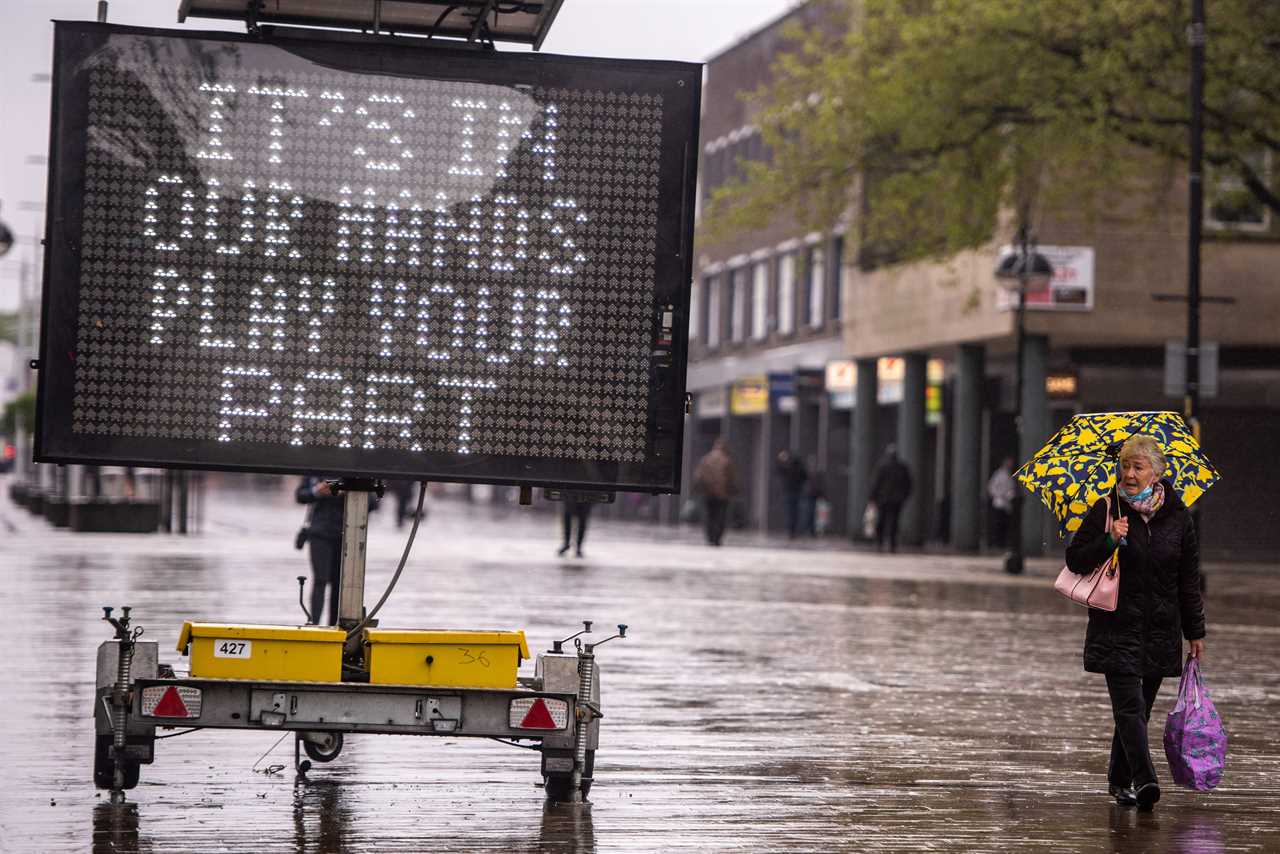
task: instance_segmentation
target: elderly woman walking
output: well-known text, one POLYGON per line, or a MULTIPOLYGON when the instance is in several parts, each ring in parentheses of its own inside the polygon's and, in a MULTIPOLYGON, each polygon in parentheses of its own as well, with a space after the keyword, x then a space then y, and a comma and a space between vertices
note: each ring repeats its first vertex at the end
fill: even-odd
POLYGON ((1119 805, 1151 809, 1161 796, 1148 742, 1148 720, 1163 678, 1182 674, 1182 639, 1189 641, 1189 655, 1200 658, 1204 651, 1205 623, 1201 593, 1198 545, 1193 519, 1168 479, 1163 479, 1167 461, 1157 442, 1147 435, 1134 435, 1121 447, 1117 483, 1118 501, 1113 501, 1111 533, 1106 532, 1106 501, 1100 500, 1091 508, 1066 551, 1067 566, 1075 573, 1088 574, 1120 545, 1120 589, 1115 612, 1090 609, 1084 651, 1084 670, 1105 675, 1115 723, 1108 773, 1111 794, 1119 805))

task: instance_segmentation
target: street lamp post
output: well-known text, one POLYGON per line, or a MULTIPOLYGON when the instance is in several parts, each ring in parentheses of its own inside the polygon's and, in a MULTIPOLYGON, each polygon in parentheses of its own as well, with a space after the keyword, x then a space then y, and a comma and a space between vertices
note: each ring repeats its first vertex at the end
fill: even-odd
MULTIPOLYGON (((1039 287, 1047 285, 1053 274, 1053 267, 1047 258, 1034 250, 1034 243, 1029 234, 1027 226, 1023 224, 1019 227, 1016 247, 1000 259, 994 274, 1002 286, 1017 293, 1015 331, 1015 428, 1018 454, 1023 455, 1024 420, 1023 413, 1026 299, 1029 284, 1034 283, 1039 287)), ((1010 538, 1004 562, 1004 570, 1010 574, 1022 574, 1024 567, 1024 557, 1022 543, 1022 490, 1015 487, 1011 508, 1010 538)))

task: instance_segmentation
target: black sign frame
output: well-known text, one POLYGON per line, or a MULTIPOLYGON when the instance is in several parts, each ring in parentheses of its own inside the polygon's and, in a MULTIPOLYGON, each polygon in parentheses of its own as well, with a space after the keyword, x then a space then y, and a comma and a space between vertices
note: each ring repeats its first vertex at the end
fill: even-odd
POLYGON ((700 64, 613 60, 422 46, 417 41, 329 34, 303 39, 282 31, 260 36, 127 27, 86 22, 56 22, 44 279, 35 460, 43 462, 284 473, 330 472, 337 474, 475 483, 513 484, 665 493, 678 491, 681 471, 686 365, 701 78, 700 64), (83 61, 115 35, 239 45, 267 45, 319 66, 349 72, 510 85, 517 83, 552 85, 574 80, 600 87, 619 86, 629 91, 661 93, 667 116, 662 129, 658 233, 654 282, 644 461, 578 460, 551 457, 434 453, 411 455, 404 451, 313 446, 303 448, 248 442, 219 446, 207 440, 183 440, 120 436, 77 436, 71 429, 80 298, 89 90, 83 61))

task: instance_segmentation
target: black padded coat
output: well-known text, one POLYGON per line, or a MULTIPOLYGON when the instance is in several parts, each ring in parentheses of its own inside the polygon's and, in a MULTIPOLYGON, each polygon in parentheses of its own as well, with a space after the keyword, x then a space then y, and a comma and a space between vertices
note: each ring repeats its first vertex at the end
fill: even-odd
MULTIPOLYGON (((1128 544, 1120 548, 1120 588, 1116 612, 1090 609, 1083 657, 1085 671, 1113 674, 1178 676, 1182 673, 1183 639, 1192 640, 1205 637, 1205 622, 1200 587, 1198 543, 1193 519, 1168 480, 1164 480, 1165 501, 1148 523, 1123 500, 1120 507, 1129 520, 1128 544)), ((1066 564, 1074 573, 1087 574, 1108 556, 1104 500, 1099 500, 1088 513, 1066 551, 1066 564)), ((1111 514, 1116 515, 1114 492, 1111 514)))

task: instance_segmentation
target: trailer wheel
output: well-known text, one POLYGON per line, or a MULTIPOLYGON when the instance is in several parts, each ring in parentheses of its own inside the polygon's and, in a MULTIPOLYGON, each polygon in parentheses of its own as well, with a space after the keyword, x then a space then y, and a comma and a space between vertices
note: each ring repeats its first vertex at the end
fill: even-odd
MULTIPOLYGON (((102 789, 110 789, 114 787, 115 780, 116 762, 111 756, 111 749, 113 742, 113 736, 109 734, 100 734, 95 736, 95 747, 93 773, 95 787, 102 789)), ((121 762, 124 772, 124 789, 133 789, 138 785, 140 774, 140 761, 129 757, 124 757, 121 762)))
MULTIPOLYGON (((546 800, 554 802, 571 802, 572 790, 572 775, 555 774, 544 777, 546 800)), ((587 750, 586 755, 586 761, 581 783, 581 793, 584 800, 592 788, 595 750, 587 750)))
POLYGON ((322 744, 303 738, 302 743, 303 748, 308 757, 318 763, 327 763, 336 759, 342 750, 344 742, 343 734, 340 732, 324 733, 327 741, 322 744))

